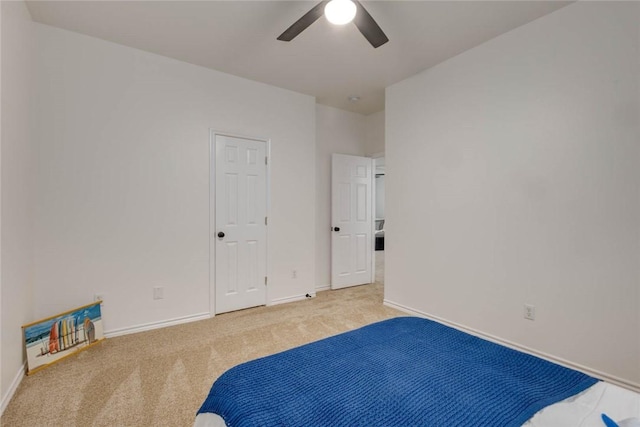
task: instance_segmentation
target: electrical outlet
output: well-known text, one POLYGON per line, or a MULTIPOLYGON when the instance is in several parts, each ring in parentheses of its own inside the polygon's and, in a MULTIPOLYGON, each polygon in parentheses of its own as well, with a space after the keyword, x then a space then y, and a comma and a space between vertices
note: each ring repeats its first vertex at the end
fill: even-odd
POLYGON ((530 320, 535 320, 535 306, 527 304, 525 304, 524 307, 524 318, 530 320))
POLYGON ((295 279, 297 278, 297 270, 293 269, 295 270, 292 270, 292 278, 295 279))
POLYGON ((156 300, 163 299, 164 297, 164 287, 154 287, 153 290, 153 299, 156 300))

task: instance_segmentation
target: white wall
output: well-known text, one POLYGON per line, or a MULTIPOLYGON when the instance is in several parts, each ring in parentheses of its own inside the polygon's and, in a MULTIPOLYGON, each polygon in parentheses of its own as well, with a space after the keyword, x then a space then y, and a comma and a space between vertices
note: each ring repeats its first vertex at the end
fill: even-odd
POLYGON ((32 72, 32 29, 30 16, 23 1, 4 1, 0 3, 1 15, 1 84, 2 89, 1 104, 1 212, 1 245, 0 280, 2 285, 1 312, 1 349, 0 358, 2 410, 7 403, 22 375, 23 355, 23 343, 21 325, 33 320, 32 286, 33 282, 33 207, 34 185, 34 150, 30 142, 29 113, 29 104, 32 72))
POLYGON ((269 303, 299 297, 314 291, 314 258, 315 178, 315 103, 314 98, 44 25, 34 23, 38 40, 36 77, 38 95, 36 135, 38 146, 38 171, 35 306, 36 316, 45 316, 91 301, 95 292, 105 296, 103 311, 106 331, 116 331, 144 324, 209 313, 209 129, 271 139, 271 204, 268 244, 269 303), (152 300, 153 286, 165 286, 164 300, 152 300), (292 268, 298 271, 297 280, 291 277, 292 268))
POLYGON ((366 138, 366 116, 322 105, 316 105, 316 197, 315 202, 317 207, 315 240, 316 246, 316 274, 315 281, 316 287, 322 289, 330 285, 331 265, 331 154, 335 153, 352 155, 365 156, 368 150, 366 138))
MULTIPOLYGON (((2 236, 2 217, 1 213, 2 209, 2 181, 1 177, 2 173, 2 155, 1 157, 2 149, 2 86, 2 23, 4 14, 2 12, 3 9, 0 3, 0 310, 2 305, 2 236)), ((5 369, 2 362, 2 354, 3 348, 2 341, 3 337, 2 328, 2 315, 0 311, 0 415, 1 416, 6 406, 6 402, 9 398, 5 391, 5 386, 3 386, 3 382, 2 373, 5 369)))
POLYGON ((387 225, 389 246, 393 248, 386 256, 385 298, 391 302, 508 340, 640 386, 640 308, 639 304, 640 216, 639 75, 638 2, 578 2, 497 38, 387 89, 386 99, 387 225), (534 322, 523 319, 524 303, 535 304, 537 317, 534 322))
POLYGON ((385 110, 379 112, 371 114, 365 117, 365 136, 367 143, 366 155, 374 155, 385 152, 385 110))
MULTIPOLYGON (((2 209, 2 181, 1 177, 2 173, 2 155, 1 157, 2 149, 2 101, 2 39, 2 22, 4 14, 2 12, 2 7, 0 3, 0 310, 2 305, 2 246, 1 242, 2 238, 2 217, 1 213, 2 209)), ((1 416, 6 406, 5 399, 10 399, 5 393, 5 388, 3 385, 2 373, 4 369, 2 361, 2 352, 3 348, 2 341, 3 336, 2 329, 2 315, 0 311, 0 416, 1 416)))

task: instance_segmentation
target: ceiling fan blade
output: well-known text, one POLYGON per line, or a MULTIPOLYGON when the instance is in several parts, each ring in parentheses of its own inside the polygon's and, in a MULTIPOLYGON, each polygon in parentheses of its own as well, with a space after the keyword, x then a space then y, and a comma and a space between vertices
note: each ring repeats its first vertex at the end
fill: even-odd
POLYGON ((358 29, 374 48, 377 48, 389 41, 389 40, 382 30, 371 16, 359 1, 353 0, 357 7, 357 13, 354 22, 358 29))
POLYGON ((324 8, 328 0, 320 2, 287 29, 276 39, 289 42, 312 24, 324 14, 324 8))

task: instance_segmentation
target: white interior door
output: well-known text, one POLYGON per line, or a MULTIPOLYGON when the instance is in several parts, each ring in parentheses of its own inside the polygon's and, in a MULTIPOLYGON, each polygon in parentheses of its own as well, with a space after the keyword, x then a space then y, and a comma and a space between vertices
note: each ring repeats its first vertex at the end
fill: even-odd
POLYGON ((372 216, 373 212, 372 193, 373 180, 372 173, 372 158, 332 154, 332 237, 331 241, 332 255, 331 289, 335 289, 373 282, 373 223, 372 216))
POLYGON ((215 251, 215 314, 266 304, 266 232, 267 192, 266 157, 267 149, 265 141, 246 139, 215 134, 215 225, 212 229, 211 237, 215 251))

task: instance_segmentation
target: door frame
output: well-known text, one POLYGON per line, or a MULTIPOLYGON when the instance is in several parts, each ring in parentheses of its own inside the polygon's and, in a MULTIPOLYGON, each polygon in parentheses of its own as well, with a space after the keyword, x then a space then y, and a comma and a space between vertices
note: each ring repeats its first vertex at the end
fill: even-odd
MULTIPOLYGON (((210 317, 215 317, 215 282, 216 264, 215 241, 214 236, 216 228, 215 216, 216 200, 215 188, 216 182, 215 178, 216 172, 216 149, 215 144, 216 140, 216 136, 222 136, 257 141, 265 143, 265 152, 267 159, 265 175, 266 184, 266 213, 267 219, 270 215, 271 197, 270 199, 271 175, 271 141, 269 138, 250 136, 234 133, 220 131, 210 128, 209 131, 209 232, 208 236, 209 240, 209 311, 210 317)), ((270 269, 269 262, 269 226, 267 222, 265 234, 265 254, 266 272, 268 278, 270 269)), ((265 304, 268 304, 269 298, 269 287, 267 286, 265 290, 265 304)))

